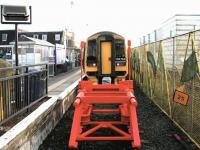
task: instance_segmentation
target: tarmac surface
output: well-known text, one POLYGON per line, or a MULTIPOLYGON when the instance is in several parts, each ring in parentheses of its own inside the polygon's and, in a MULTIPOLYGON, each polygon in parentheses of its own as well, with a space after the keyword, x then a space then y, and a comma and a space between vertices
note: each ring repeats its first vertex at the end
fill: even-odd
POLYGON ((48 94, 49 96, 53 95, 57 95, 64 91, 66 88, 66 87, 70 85, 74 82, 80 78, 80 68, 76 68, 69 72, 63 73, 60 74, 54 77, 49 78, 48 85, 48 94))

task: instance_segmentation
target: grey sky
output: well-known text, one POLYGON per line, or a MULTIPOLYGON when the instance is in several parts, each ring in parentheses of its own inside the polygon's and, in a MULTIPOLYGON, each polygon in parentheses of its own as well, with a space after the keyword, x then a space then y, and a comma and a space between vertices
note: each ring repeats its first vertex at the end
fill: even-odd
MULTIPOLYGON (((142 35, 147 34, 151 32, 155 29, 160 27, 161 23, 170 17, 178 13, 200 14, 200 10, 199 8, 200 4, 200 0, 73 0, 73 6, 70 0, 4 0, 0 0, 0 4, 25 5, 31 5, 33 10, 33 23, 31 26, 25 25, 20 25, 20 28, 32 31, 53 30, 61 30, 66 28, 71 30, 75 32, 77 41, 85 40, 87 36, 99 31, 106 30, 116 32, 124 36, 128 39, 131 39, 134 44, 138 43, 139 39, 142 35)), ((0 25, 0 29, 9 29, 14 28, 14 26, 0 25)))

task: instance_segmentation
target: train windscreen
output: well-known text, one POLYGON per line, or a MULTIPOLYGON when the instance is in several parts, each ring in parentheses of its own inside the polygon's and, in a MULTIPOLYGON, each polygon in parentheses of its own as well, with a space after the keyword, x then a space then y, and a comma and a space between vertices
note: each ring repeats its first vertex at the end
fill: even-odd
POLYGON ((124 41, 122 40, 116 40, 115 43, 115 50, 116 54, 115 52, 116 56, 115 58, 125 58, 124 44, 124 41))
POLYGON ((88 49, 87 62, 87 66, 96 66, 97 60, 96 48, 97 48, 96 44, 96 40, 90 40, 92 41, 88 41, 88 49))

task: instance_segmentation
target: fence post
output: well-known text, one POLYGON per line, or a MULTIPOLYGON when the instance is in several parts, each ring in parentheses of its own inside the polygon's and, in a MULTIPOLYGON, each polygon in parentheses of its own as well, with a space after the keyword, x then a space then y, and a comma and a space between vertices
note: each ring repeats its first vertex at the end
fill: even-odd
MULTIPOLYGON (((192 82, 192 93, 190 94, 192 94, 191 98, 192 96, 191 101, 191 124, 190 122, 191 126, 190 132, 192 133, 193 131, 193 122, 194 124, 193 120, 194 112, 193 114, 194 102, 193 104, 194 96, 194 91, 195 93, 194 89, 195 83, 194 79, 195 81, 194 77, 191 82, 192 82)), ((195 57, 197 58, 197 55, 195 47, 195 32, 191 32, 193 33, 192 40, 192 52, 194 49, 195 53, 195 57)))
POLYGON ((48 71, 49 73, 48 65, 47 63, 46 66, 46 94, 48 94, 48 80, 49 74, 48 71))
MULTIPOLYGON (((175 84, 176 81, 175 76, 176 78, 175 71, 176 70, 175 63, 175 37, 173 37, 173 59, 171 60, 173 60, 172 64, 173 78, 173 93, 175 90, 176 82, 175 84)), ((174 102, 172 99, 172 108, 171 112, 172 112, 171 118, 173 121, 174 107, 174 102)))
POLYGON ((160 69, 160 73, 161 71, 160 76, 160 81, 161 79, 160 86, 160 91, 161 89, 160 94, 160 98, 159 96, 160 100, 160 107, 163 109, 162 105, 163 107, 163 74, 162 70, 163 72, 162 68, 163 69, 162 67, 164 66, 161 66, 162 64, 161 65, 162 61, 161 63, 162 59, 162 55, 163 57, 162 50, 162 39, 159 43, 160 59, 159 57, 160 61, 159 64, 160 62, 160 66, 162 69, 160 69))
MULTIPOLYGON (((29 91, 29 77, 27 74, 25 77, 25 87, 24 85, 25 89, 25 99, 26 103, 24 103, 28 105, 27 106, 30 104, 29 91)), ((28 67, 26 67, 25 73, 28 73, 28 67)), ((29 108, 28 107, 27 112, 29 112, 29 108)))

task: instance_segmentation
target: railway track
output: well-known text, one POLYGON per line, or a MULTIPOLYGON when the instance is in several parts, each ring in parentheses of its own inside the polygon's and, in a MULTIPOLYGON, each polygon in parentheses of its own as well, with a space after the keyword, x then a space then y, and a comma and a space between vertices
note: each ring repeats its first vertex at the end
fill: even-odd
MULTIPOLYGON (((172 121, 168 119, 168 117, 164 114, 148 99, 144 93, 142 93, 136 86, 135 92, 138 102, 138 116, 140 132, 142 143, 141 150, 196 150, 198 149, 188 138, 185 134, 174 125, 172 121), (176 137, 177 134, 182 140, 178 140, 176 137)), ((68 111, 64 116, 64 118, 60 121, 56 127, 46 139, 40 147, 39 150, 68 150, 68 142, 71 128, 73 112, 73 107, 70 107, 68 111)), ((132 148, 130 142, 126 141, 106 141, 101 142, 101 141, 96 142, 93 141, 89 142, 80 142, 79 150, 114 150, 112 149, 119 150, 131 150, 132 148)), ((105 116, 101 119, 118 119, 118 116, 105 116)), ((98 132, 109 134, 110 131, 103 130, 98 132)), ((93 119, 100 116, 93 116, 92 115, 93 119)))

